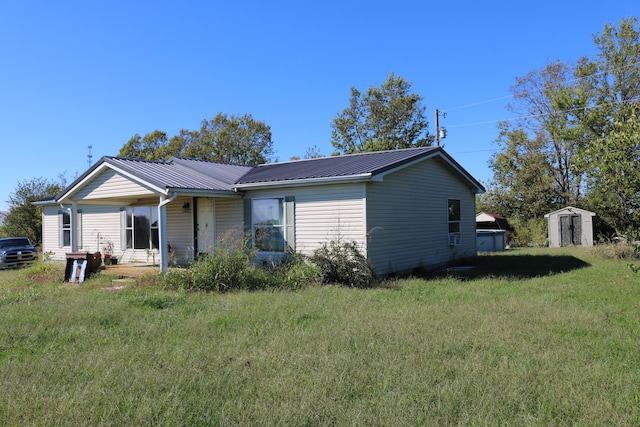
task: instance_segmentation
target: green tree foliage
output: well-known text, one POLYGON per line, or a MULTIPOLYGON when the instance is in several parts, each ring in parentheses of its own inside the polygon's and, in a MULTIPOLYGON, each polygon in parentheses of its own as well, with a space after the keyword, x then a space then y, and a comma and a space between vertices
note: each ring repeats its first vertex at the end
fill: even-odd
POLYGON ((516 83, 512 88, 514 102, 507 107, 521 117, 513 124, 501 123, 498 141, 500 150, 490 162, 496 183, 506 187, 506 192, 512 196, 512 202, 507 209, 524 218, 538 218, 545 213, 562 205, 575 204, 580 200, 585 173, 579 160, 586 142, 585 130, 572 114, 578 103, 584 104, 584 97, 574 97, 578 92, 570 83, 573 77, 570 67, 561 62, 553 62, 543 69, 529 72, 526 76, 516 78, 516 83))
POLYGON ((33 205, 33 202, 48 199, 53 197, 62 189, 63 185, 41 178, 35 178, 29 181, 24 181, 20 182, 12 194, 9 195, 9 211, 5 219, 4 233, 8 236, 21 237, 28 237, 33 243, 40 243, 42 235, 42 207, 33 205))
POLYGON ((167 135, 163 132, 156 130, 142 137, 135 135, 121 149, 118 156, 128 158, 137 158, 147 160, 167 160, 172 157, 185 157, 218 162, 236 164, 258 164, 268 162, 273 154, 272 134, 269 126, 261 121, 254 120, 250 114, 239 116, 219 113, 212 120, 202 120, 200 129, 196 131, 182 130, 176 135, 167 140, 167 135))
POLYGON ((425 117, 425 108, 419 95, 411 93, 411 83, 402 77, 396 77, 392 72, 380 87, 371 87, 363 94, 355 88, 351 88, 351 95, 348 106, 331 123, 332 130, 331 142, 339 154, 345 154, 426 146, 433 144, 433 137, 428 134, 428 123, 425 117))
MULTIPOLYGON (((509 108, 520 114, 521 119, 510 125, 501 124, 499 140, 500 150, 490 162, 494 172, 493 182, 499 189, 498 194, 507 198, 501 204, 503 214, 530 219, 566 204, 577 204, 593 210, 619 232, 640 227, 640 205, 639 142, 638 124, 640 118, 640 34, 636 17, 621 20, 618 26, 606 25, 603 32, 593 37, 599 52, 594 59, 583 58, 571 66, 556 61, 539 71, 533 71, 517 80, 512 89, 515 102, 509 108)), ((495 194, 484 197, 484 202, 495 201, 495 194)))
POLYGON ((617 231, 623 233, 640 228, 640 137, 638 122, 640 114, 640 34, 637 18, 628 18, 621 21, 618 27, 606 25, 602 33, 595 35, 594 40, 599 49, 598 56, 594 60, 583 59, 577 68, 577 75, 582 76, 590 95, 589 109, 578 112, 579 118, 591 131, 591 139, 584 158, 587 169, 589 192, 588 203, 613 225, 617 231))
POLYGON ((494 185, 489 188, 490 195, 486 198, 492 197, 491 188, 495 192, 497 188, 501 190, 499 194, 500 198, 494 196, 494 201, 499 200, 499 209, 490 209, 508 217, 539 218, 543 216, 555 202, 554 181, 554 170, 545 151, 548 143, 542 132, 532 138, 521 128, 511 129, 507 123, 502 123, 500 135, 497 141, 501 151, 496 154, 489 163, 494 172, 494 185))
POLYGON ((162 160, 158 156, 162 154, 163 149, 167 142, 167 137, 166 133, 156 130, 142 137, 136 133, 120 150, 117 157, 132 158, 143 160, 162 160))

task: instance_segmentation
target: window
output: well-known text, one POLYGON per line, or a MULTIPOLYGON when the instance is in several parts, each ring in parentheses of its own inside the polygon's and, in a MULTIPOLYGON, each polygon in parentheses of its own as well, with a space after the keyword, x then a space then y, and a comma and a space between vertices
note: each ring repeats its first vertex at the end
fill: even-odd
POLYGON ((159 245, 158 218, 158 212, 156 207, 143 206, 141 207, 127 207, 124 211, 124 218, 122 222, 124 249, 157 249, 159 245))
POLYGON ((285 229, 284 206, 283 199, 277 198, 272 199, 254 199, 252 202, 252 231, 254 243, 254 247, 260 251, 267 252, 284 252, 285 248, 285 229))
POLYGON ((60 246, 62 247, 71 246, 71 215, 67 212, 61 212, 60 215, 60 246))
POLYGON ((448 227, 449 245, 460 245, 460 228, 461 216, 460 199, 448 199, 448 227))
MULTIPOLYGON (((59 247, 71 247, 71 216, 69 210, 58 210, 59 230, 59 247)), ((76 218, 77 218, 77 243, 79 248, 83 247, 82 246, 82 210, 78 210, 76 218)))

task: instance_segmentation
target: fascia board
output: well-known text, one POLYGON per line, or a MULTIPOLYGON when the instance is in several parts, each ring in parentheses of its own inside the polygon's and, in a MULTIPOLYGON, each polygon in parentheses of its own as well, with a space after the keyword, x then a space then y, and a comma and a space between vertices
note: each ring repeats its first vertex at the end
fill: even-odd
POLYGON ((195 197, 205 197, 228 198, 237 198, 242 197, 237 192, 224 190, 202 190, 194 189, 174 188, 170 188, 166 191, 169 193, 176 193, 180 196, 195 197))

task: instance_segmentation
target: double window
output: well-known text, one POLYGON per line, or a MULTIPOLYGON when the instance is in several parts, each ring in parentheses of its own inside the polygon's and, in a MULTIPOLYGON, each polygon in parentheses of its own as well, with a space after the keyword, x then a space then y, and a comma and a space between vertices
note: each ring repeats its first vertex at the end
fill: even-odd
POLYGON ((158 211, 156 207, 144 206, 138 207, 127 207, 123 209, 122 234, 123 249, 157 249, 159 245, 158 218, 158 211))

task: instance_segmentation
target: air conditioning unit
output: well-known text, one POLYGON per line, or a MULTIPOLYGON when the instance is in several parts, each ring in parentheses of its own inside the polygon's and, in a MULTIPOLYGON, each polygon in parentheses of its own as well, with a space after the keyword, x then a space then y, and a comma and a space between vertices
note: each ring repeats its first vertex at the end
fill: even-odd
POLYGON ((460 234, 449 234, 448 237, 449 241, 449 245, 452 246, 460 245, 460 234))

